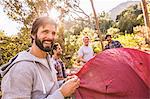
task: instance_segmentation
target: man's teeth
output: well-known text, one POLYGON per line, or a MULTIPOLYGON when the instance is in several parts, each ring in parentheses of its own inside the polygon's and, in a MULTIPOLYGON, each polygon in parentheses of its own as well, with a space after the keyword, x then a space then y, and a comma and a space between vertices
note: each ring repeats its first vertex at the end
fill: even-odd
POLYGON ((47 44, 51 44, 51 42, 46 41, 43 43, 47 44))

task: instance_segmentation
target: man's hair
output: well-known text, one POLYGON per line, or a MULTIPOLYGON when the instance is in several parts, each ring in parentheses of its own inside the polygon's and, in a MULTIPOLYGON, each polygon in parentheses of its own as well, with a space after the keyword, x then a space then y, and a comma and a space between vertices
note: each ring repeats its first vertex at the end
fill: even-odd
POLYGON ((53 46, 52 52, 52 56, 54 54, 54 50, 57 50, 57 46, 61 45, 59 43, 55 43, 53 46))
POLYGON ((89 36, 85 36, 81 39, 84 40, 86 38, 90 39, 89 38, 89 36))
POLYGON ((106 39, 109 37, 111 37, 111 35, 106 35, 105 38, 106 39))
POLYGON ((36 35, 39 28, 39 27, 44 26, 48 24, 51 24, 57 26, 55 21, 51 19, 49 18, 51 17, 46 16, 44 17, 40 17, 35 20, 32 25, 31 33, 32 35, 36 35))

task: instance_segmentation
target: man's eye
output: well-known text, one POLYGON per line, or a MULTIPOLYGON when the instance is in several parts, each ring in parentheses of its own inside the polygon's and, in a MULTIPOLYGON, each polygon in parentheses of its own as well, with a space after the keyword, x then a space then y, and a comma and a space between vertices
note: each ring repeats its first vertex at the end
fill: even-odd
POLYGON ((46 31, 43 31, 43 33, 47 33, 46 34, 50 32, 48 30, 44 30, 46 31))
POLYGON ((53 35, 55 35, 57 33, 53 31, 52 34, 53 35))

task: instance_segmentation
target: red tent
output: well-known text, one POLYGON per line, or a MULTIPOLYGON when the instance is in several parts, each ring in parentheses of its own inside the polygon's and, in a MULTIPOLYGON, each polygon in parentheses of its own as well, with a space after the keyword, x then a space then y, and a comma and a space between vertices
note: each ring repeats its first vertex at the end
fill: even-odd
POLYGON ((150 54, 134 49, 124 48, 123 48, 119 48, 115 49, 112 49, 106 50, 101 53, 97 55, 83 66, 83 67, 76 75, 80 78, 81 82, 80 86, 77 90, 75 94, 76 99, 150 99, 150 54))

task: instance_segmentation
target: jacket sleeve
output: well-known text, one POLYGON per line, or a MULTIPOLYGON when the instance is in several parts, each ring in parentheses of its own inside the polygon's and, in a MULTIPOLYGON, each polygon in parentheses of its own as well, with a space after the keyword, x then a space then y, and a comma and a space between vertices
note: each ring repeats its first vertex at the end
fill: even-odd
POLYGON ((61 90, 56 90, 52 95, 48 95, 47 98, 44 99, 64 99, 64 97, 60 91, 61 90))
POLYGON ((31 95, 33 80, 33 75, 30 69, 32 67, 29 65, 23 65, 23 63, 21 62, 17 63, 7 72, 7 74, 3 77, 2 82, 1 88, 2 90, 2 99, 15 99, 19 98, 24 99, 31 99, 31 95))

